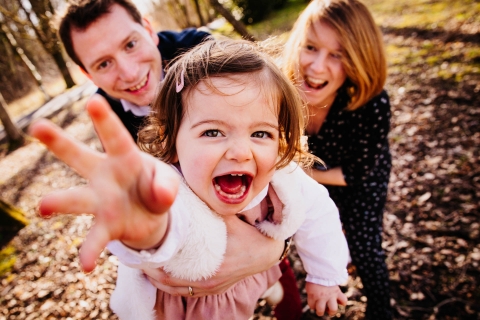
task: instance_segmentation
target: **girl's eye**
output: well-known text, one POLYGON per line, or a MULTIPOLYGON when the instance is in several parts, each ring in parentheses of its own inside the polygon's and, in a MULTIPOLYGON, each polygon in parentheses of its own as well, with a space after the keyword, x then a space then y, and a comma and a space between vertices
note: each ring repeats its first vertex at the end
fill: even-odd
POLYGON ((254 132, 252 135, 252 137, 257 138, 261 138, 263 139, 271 137, 271 136, 268 132, 262 131, 257 131, 259 132, 254 132))
POLYGON ((306 50, 311 51, 316 51, 316 48, 314 46, 310 45, 307 45, 305 46, 306 50))
POLYGON ((202 136, 213 137, 219 137, 221 134, 219 130, 209 130, 205 131, 202 135, 202 136))

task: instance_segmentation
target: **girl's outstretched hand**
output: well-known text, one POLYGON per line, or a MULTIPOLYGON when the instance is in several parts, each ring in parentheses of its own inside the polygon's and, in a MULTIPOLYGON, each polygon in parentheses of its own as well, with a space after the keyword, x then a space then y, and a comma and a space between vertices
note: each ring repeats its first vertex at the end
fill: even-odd
POLYGON ((40 216, 49 217, 57 213, 70 214, 91 214, 95 216, 94 224, 90 230, 80 250, 80 261, 83 269, 88 272, 94 269, 95 262, 109 241, 118 240, 135 249, 146 249, 158 246, 165 234, 168 223, 168 214, 165 214, 174 201, 178 190, 179 176, 170 166, 139 150, 128 132, 103 97, 96 95, 87 103, 87 109, 106 153, 96 151, 67 135, 63 130, 46 120, 38 120, 29 127, 30 134, 42 142, 61 160, 89 181, 88 186, 54 192, 44 197, 39 206, 40 216))

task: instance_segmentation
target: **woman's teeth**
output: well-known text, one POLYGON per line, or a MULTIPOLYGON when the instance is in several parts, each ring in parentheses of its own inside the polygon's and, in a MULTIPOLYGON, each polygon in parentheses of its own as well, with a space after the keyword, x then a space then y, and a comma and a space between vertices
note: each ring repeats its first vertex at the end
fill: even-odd
POLYGON ((144 86, 145 86, 146 83, 148 78, 146 76, 143 81, 139 84, 136 86, 128 88, 129 91, 135 91, 140 89, 144 86))
POLYGON ((310 77, 306 77, 305 80, 308 86, 314 88, 314 89, 318 89, 325 86, 327 83, 327 81, 325 80, 312 78, 310 77))

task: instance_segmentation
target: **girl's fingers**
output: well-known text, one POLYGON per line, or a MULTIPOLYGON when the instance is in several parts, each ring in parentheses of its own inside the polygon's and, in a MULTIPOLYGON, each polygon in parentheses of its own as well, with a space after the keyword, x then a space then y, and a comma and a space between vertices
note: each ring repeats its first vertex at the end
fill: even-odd
POLYGON ((55 191, 49 194, 42 199, 38 209, 41 216, 47 217, 58 213, 69 214, 94 214, 97 206, 94 199, 98 198, 96 195, 89 187, 77 187, 67 190, 55 191))
POLYGON ((112 155, 112 156, 125 154, 136 148, 136 145, 131 136, 118 117, 111 109, 107 101, 99 95, 94 95, 87 103, 87 110, 93 122, 98 135, 107 154, 112 155))
POLYGON ((338 304, 343 305, 341 306, 346 306, 348 301, 348 299, 346 295, 345 295, 342 291, 337 299, 338 304))
POLYGON ((31 124, 29 131, 30 135, 31 135, 39 140, 62 161, 75 170, 82 176, 86 178, 100 160, 101 156, 99 153, 82 143, 75 140, 61 129, 48 120, 40 119, 31 124))
POLYGON ((91 272, 96 266, 96 261, 100 255, 103 251, 109 241, 112 240, 109 228, 104 224, 98 223, 94 223, 87 235, 87 236, 80 250, 80 261, 82 268, 85 272, 91 272))
MULTIPOLYGON (((146 208, 153 213, 163 213, 167 211, 173 203, 177 194, 180 180, 179 174, 172 168, 168 165, 155 159, 149 155, 142 153, 142 159, 151 158, 143 163, 151 162, 153 163, 151 171, 146 174, 140 176, 139 187, 139 193, 146 208)), ((145 168, 143 170, 149 170, 151 169, 145 168)))
POLYGON ((326 310, 328 314, 328 315, 332 316, 336 314, 338 310, 338 306, 337 302, 335 298, 332 298, 327 301, 327 306, 326 310))
POLYGON ((319 316, 323 316, 324 315, 326 310, 325 309, 325 301, 323 301, 317 300, 314 310, 316 310, 316 314, 319 316))

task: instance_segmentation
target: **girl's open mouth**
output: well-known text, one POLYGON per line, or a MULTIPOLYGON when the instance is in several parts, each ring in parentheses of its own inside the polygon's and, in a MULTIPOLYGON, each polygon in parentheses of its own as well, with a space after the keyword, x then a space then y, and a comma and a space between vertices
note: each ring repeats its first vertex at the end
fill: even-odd
POLYGON ((213 184, 218 196, 222 201, 230 203, 239 203, 243 201, 248 193, 253 178, 246 174, 229 174, 221 176, 215 177, 213 180, 213 184))

